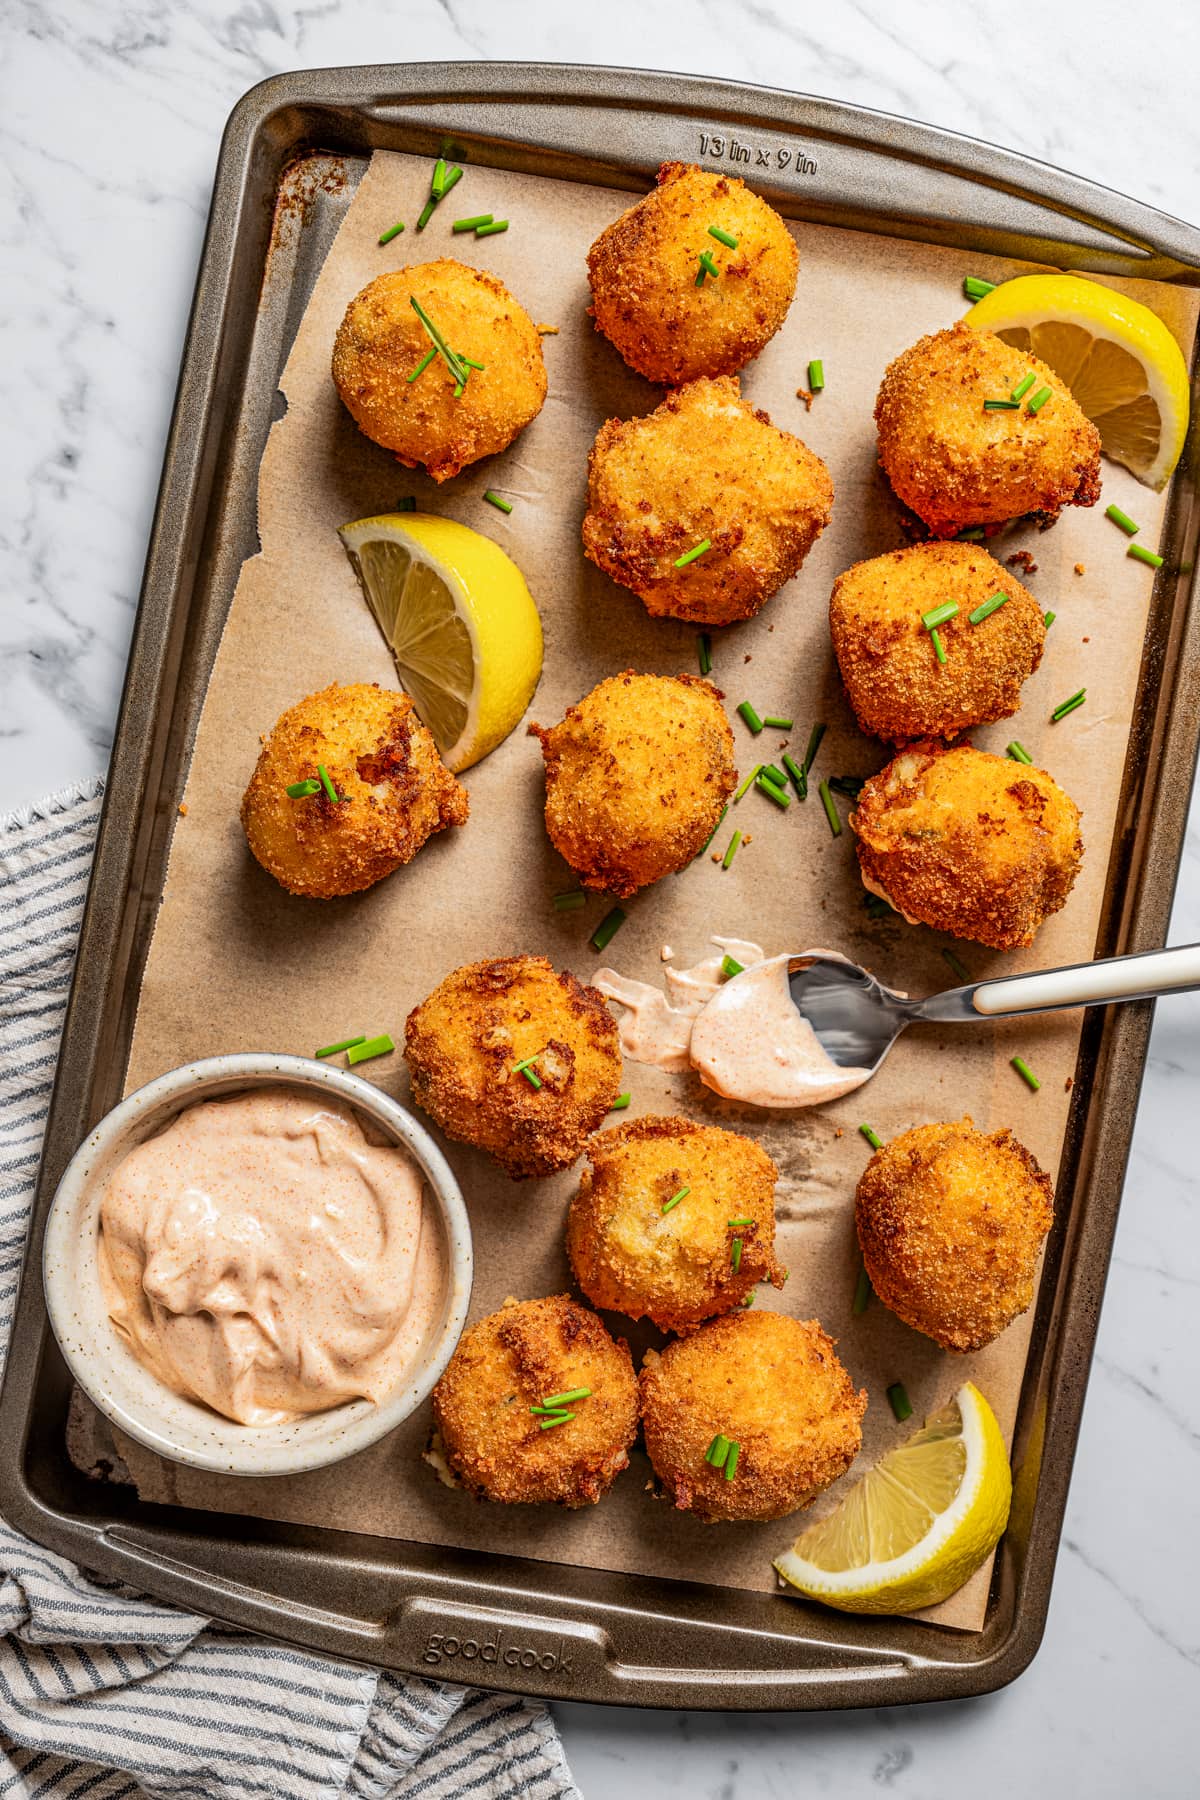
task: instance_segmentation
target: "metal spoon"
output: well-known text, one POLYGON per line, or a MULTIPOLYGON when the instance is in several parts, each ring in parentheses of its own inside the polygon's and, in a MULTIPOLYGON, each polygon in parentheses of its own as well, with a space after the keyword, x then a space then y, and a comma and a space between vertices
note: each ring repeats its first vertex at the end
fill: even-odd
POLYGON ((836 1064, 875 1072, 902 1031, 913 1022, 978 1023, 992 1019, 1155 997, 1162 994, 1200 989, 1200 943, 975 983, 944 991, 922 1000, 909 999, 889 988, 857 964, 817 952, 789 959, 788 974, 792 1002, 813 1028, 823 1048, 836 1064))

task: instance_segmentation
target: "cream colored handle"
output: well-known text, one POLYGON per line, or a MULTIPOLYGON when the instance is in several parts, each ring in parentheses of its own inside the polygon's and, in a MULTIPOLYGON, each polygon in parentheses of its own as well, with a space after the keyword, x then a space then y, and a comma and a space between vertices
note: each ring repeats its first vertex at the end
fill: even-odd
POLYGON ((1187 945, 981 983, 971 999, 976 1012, 988 1017, 1036 1011, 1117 1002, 1200 988, 1200 945, 1187 945))

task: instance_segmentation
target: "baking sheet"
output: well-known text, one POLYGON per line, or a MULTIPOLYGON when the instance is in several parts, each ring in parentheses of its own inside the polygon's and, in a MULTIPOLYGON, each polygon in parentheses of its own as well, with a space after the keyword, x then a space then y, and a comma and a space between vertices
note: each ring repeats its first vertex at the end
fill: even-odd
MULTIPOLYGON (((548 724, 600 678, 625 666, 669 672, 695 668, 694 632, 646 613, 583 561, 578 544, 588 448, 602 419, 651 411, 660 394, 628 371, 586 318, 585 248, 628 196, 496 170, 468 172, 450 207, 511 217, 509 234, 462 245, 443 210, 420 238, 411 229, 429 184, 428 161, 379 152, 363 181, 310 301, 282 382, 287 406, 262 461, 259 556, 245 566, 210 686, 146 974, 127 1087, 191 1057, 250 1047, 305 1052, 343 1031, 389 1029, 399 1041, 406 1012, 454 965, 484 955, 540 950, 586 978, 598 964, 586 942, 606 903, 559 917, 550 896, 575 882, 549 846, 541 821, 541 754, 520 734, 467 776, 473 815, 466 829, 431 841, 414 864, 366 895, 321 904, 287 897, 248 857, 236 816, 262 733, 287 704, 332 680, 396 680, 333 529, 409 494, 496 537, 524 569, 546 625, 546 668, 530 715, 548 724), (560 327, 545 343, 551 390, 543 413, 508 452, 438 490, 359 436, 327 375, 332 336, 349 297, 382 269, 448 252, 497 272, 536 319, 560 327), (515 501, 507 520, 480 500, 487 486, 515 501), (401 216, 411 228, 382 251, 378 232, 401 216)), ((780 1254, 793 1273, 782 1297, 765 1291, 759 1303, 822 1320, 869 1396, 863 1460, 898 1436, 883 1390, 902 1378, 920 1414, 971 1375, 1011 1428, 1027 1333, 1020 1322, 980 1356, 951 1359, 874 1304, 859 1321, 849 1315, 857 1265, 852 1187, 869 1151, 854 1128, 865 1116, 884 1137, 925 1119, 969 1113, 987 1129, 1009 1123, 1049 1169, 1058 1164, 1079 1025, 1074 1015, 979 1033, 910 1033, 871 1087, 819 1112, 766 1118, 717 1100, 693 1081, 626 1065, 634 1112, 681 1109, 751 1131, 780 1163, 780 1254), (1030 1095, 1007 1065, 1018 1048, 1043 1080, 1030 1095)), ((741 698, 795 716, 800 746, 813 718, 829 722, 818 771, 865 774, 887 757, 854 729, 831 661, 825 607, 834 576, 852 561, 902 543, 896 505, 875 466, 871 407, 885 362, 921 334, 960 317, 963 254, 799 223, 801 279, 788 322, 743 379, 743 392, 827 459, 837 488, 833 522, 799 576, 751 623, 715 634, 714 671, 731 711, 741 698), (807 416, 795 393, 811 356, 824 358, 828 386, 807 416)), ((427 1541, 763 1590, 773 1585, 769 1559, 793 1525, 707 1527, 647 1497, 641 1453, 602 1505, 579 1514, 484 1507, 444 1488, 418 1459, 428 1423, 424 1416, 349 1465, 288 1481, 232 1481, 180 1469, 122 1442, 142 1496, 427 1541)), ((1018 719, 974 735, 997 750, 1015 733, 1083 807, 1087 860, 1066 910, 1044 928, 1033 952, 1009 957, 958 947, 975 976, 1091 955, 1152 577, 1098 510, 1070 514, 1050 532, 1007 531, 998 554, 1028 546, 1040 566, 1029 585, 1059 615, 1018 719), (1088 706, 1052 728, 1050 707, 1086 683, 1088 706)), ((815 796, 784 815, 751 793, 736 819, 753 836, 727 874, 706 861, 640 895, 604 960, 654 980, 663 942, 694 961, 712 933, 756 937, 770 952, 829 941, 910 992, 946 985, 937 935, 866 918, 849 832, 833 841, 815 796)), ((476 1152, 447 1147, 469 1200, 479 1255, 473 1317, 503 1301, 567 1287, 561 1220, 574 1178, 514 1185, 476 1152)), ((1106 463, 1104 492, 1143 522, 1142 542, 1155 542, 1163 502, 1106 463)), ((1117 282, 1157 308, 1186 347, 1195 333, 1197 297, 1179 290, 1117 282)), ((983 1622, 986 1571, 936 1614, 968 1629, 983 1622)), ((733 720, 742 770, 780 744, 776 733, 754 740, 733 720)), ((398 1056, 363 1070, 404 1099, 406 1076, 398 1056)), ((972 270, 998 280, 1019 265, 973 257, 972 270)), ((639 1345, 653 1336, 613 1320, 639 1345)))

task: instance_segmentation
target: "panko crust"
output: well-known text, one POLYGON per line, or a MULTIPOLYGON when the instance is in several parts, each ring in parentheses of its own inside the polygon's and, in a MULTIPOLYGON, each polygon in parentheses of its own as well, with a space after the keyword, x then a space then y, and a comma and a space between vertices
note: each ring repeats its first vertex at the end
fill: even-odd
POLYGON ((847 695, 861 730, 898 743, 921 738, 949 738, 972 726, 1012 716, 1019 709, 1022 683, 1039 667, 1047 633, 1041 604, 981 545, 929 541, 857 563, 837 578, 830 601, 830 634, 847 695), (951 599, 959 605, 958 614, 937 628, 947 655, 940 665, 921 617, 951 599), (976 626, 969 623, 970 612, 999 592, 1009 598, 976 626))
POLYGON ((679 1116, 648 1115, 596 1134, 587 1148, 590 1167, 584 1171, 567 1220, 567 1250, 578 1284, 594 1305, 638 1319, 645 1317, 664 1330, 682 1330, 742 1303, 760 1280, 782 1288, 785 1275, 774 1254, 776 1164, 753 1139, 679 1116), (687 1196, 664 1215, 662 1207, 685 1185, 687 1196), (742 1244, 737 1272, 731 1259, 735 1239, 742 1244))
POLYGON ((624 899, 665 875, 685 868, 708 842, 737 779, 732 731, 721 704, 721 692, 705 679, 689 675, 657 676, 626 670, 601 682, 553 727, 528 726, 541 745, 546 779, 545 821, 552 842, 586 887, 624 899))
POLYGON ((798 438, 773 426, 768 415, 742 401, 736 376, 694 380, 669 395, 648 418, 608 421, 602 426, 589 456, 588 509, 581 528, 585 554, 610 578, 637 594, 651 614, 717 626, 752 617, 798 570, 831 517, 834 485, 824 462, 798 438), (685 568, 675 568, 676 559, 707 538, 712 548, 685 568))
POLYGON ((1002 950, 1030 944, 1039 926, 1065 903, 1083 858, 1079 810, 1047 772, 961 744, 950 749, 924 741, 902 752, 863 786, 856 809, 850 814, 864 885, 883 896, 908 919, 1002 950))
POLYGON ((739 179, 673 161, 660 167, 655 188, 608 226, 591 246, 587 259, 594 321, 630 366, 651 381, 673 386, 701 377, 734 374, 761 351, 783 322, 794 294, 799 260, 796 245, 781 216, 739 179), (707 249, 719 267, 719 275, 695 286, 700 254, 707 249), (708 225, 717 225, 738 239, 737 249, 727 248, 708 235, 708 225))
POLYGON ((540 335, 528 315, 498 278, 447 257, 381 274, 351 300, 335 338, 331 371, 340 396, 365 436, 392 452, 405 467, 423 467, 440 484, 482 457, 503 451, 540 411, 548 388, 540 335), (411 302, 414 294, 454 352, 471 357, 484 367, 472 370, 462 395, 455 399, 453 377, 440 357, 436 357, 416 380, 408 380, 433 345, 411 302))
POLYGON ((925 522, 934 537, 951 537, 964 527, 997 523, 1035 512, 1054 519, 1065 505, 1092 506, 1100 494, 1100 437, 1061 379, 1041 360, 961 321, 952 328, 928 335, 894 360, 886 370, 875 405, 879 460, 899 499, 925 522), (1052 395, 1035 415, 1023 404, 1013 411, 984 411, 985 399, 1006 399, 1031 370, 1037 379, 1031 392, 1048 385, 1052 395))
POLYGON ((567 1295, 517 1303, 512 1301, 466 1330, 433 1394, 434 1421, 446 1460, 456 1477, 478 1497, 511 1504, 555 1503, 572 1509, 597 1502, 627 1465, 638 1422, 638 1388, 628 1344, 611 1337, 598 1317, 567 1295), (591 1388, 590 1396, 571 1405, 575 1418, 545 1431, 529 1407, 579 1386, 591 1388))
POLYGON ((867 1404, 866 1389, 857 1391, 835 1352, 835 1344, 816 1320, 804 1322, 770 1312, 736 1311, 702 1326, 658 1352, 647 1352, 640 1378, 643 1427, 648 1454, 658 1478, 678 1509, 691 1511, 704 1520, 773 1520, 805 1507, 848 1470, 861 1448, 861 1420, 867 1404), (705 1453, 719 1432, 741 1447, 733 1481, 705 1462, 705 1453))
POLYGON ((903 1321, 950 1351, 966 1353, 988 1345, 1032 1303, 1038 1256, 1053 1219, 1053 1184, 1031 1153, 1006 1129, 988 1135, 976 1130, 969 1115, 958 1122, 923 1125, 903 1133, 874 1154, 858 1183, 855 1211, 857 1231, 867 1273, 877 1297, 903 1321))
POLYGON ((241 820, 252 854, 289 893, 326 899, 364 890, 412 859, 432 834, 468 819, 468 794, 443 765, 432 736, 420 720, 408 695, 372 684, 332 685, 284 711, 266 738, 241 804, 241 820), (289 799, 285 788, 316 776, 318 763, 324 766, 342 800, 336 805, 322 792, 309 798, 289 799))
POLYGON ((575 1162, 590 1134, 602 1123, 620 1090, 622 1063, 617 1026, 601 994, 568 971, 556 972, 546 957, 523 955, 478 962, 453 971, 406 1019, 405 1052, 414 1097, 449 1137, 489 1152, 514 1180, 550 1174, 575 1162), (516 1067, 530 1058, 536 1059, 537 1088, 516 1067))

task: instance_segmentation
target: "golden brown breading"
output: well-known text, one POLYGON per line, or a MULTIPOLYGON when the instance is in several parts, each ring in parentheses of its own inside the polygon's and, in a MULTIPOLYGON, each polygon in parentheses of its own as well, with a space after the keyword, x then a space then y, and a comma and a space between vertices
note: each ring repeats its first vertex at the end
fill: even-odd
POLYGON ((369 684, 332 685, 286 710, 265 741, 241 805, 241 818, 250 849, 261 865, 292 893, 324 899, 364 890, 412 859, 433 833, 466 822, 469 796, 442 764, 432 737, 418 717, 408 695, 369 684), (286 787, 317 776, 318 763, 325 767, 341 800, 335 805, 322 791, 308 798, 288 798, 286 787))
POLYGON ((1003 950, 1029 944, 1045 919, 1064 905, 1083 855, 1078 808, 1046 772, 961 744, 951 749, 926 741, 903 751, 865 784, 851 818, 864 885, 881 894, 908 919, 1003 950))
POLYGON ((364 434, 393 453, 406 468, 424 466, 435 481, 443 482, 480 458, 504 450, 541 409, 548 387, 540 336, 526 312, 496 277, 449 258, 391 271, 376 278, 350 302, 335 339, 331 371, 339 394, 364 434), (462 394, 455 399, 455 378, 437 354, 417 378, 409 379, 434 346, 410 301, 414 295, 453 351, 470 357, 484 367, 472 369, 462 394))
POLYGON ((657 1353, 647 1352, 640 1379, 643 1423, 647 1452, 657 1475, 678 1509, 691 1511, 705 1520, 774 1520, 806 1506, 849 1469, 861 1445, 860 1422, 868 1401, 865 1389, 856 1392, 831 1339, 816 1321, 801 1322, 775 1313, 740 1310, 706 1324, 657 1353), (706 1461, 706 1453, 718 1433, 738 1444, 738 1459, 732 1481, 706 1461))
POLYGON ((546 780, 545 820, 551 841, 586 886, 622 898, 690 863, 709 840, 736 781, 732 732, 720 702, 722 695, 709 681, 688 675, 656 676, 627 670, 600 683, 549 730, 532 723, 528 730, 541 741, 546 780))
POLYGON ((669 395, 649 417, 625 422, 610 419, 601 429, 590 452, 588 502, 582 533, 586 556, 615 581, 637 593, 651 613, 715 626, 750 617, 798 570, 832 514, 833 485, 826 466, 801 440, 772 426, 768 415, 740 400, 738 378, 699 379, 669 395), (707 538, 713 547, 681 570, 675 560, 707 538))
POLYGON ((674 161, 659 168, 656 188, 607 227, 588 250, 593 320, 630 366, 652 381, 675 385, 703 376, 734 374, 761 350, 783 322, 795 289, 798 261, 796 245, 780 215, 736 177, 708 173, 674 161), (696 286, 700 255, 709 251, 720 272, 696 286), (708 234, 714 224, 739 240, 736 249, 727 248, 708 234))
POLYGON ((556 972, 545 957, 526 955, 478 962, 455 970, 407 1017, 404 1051, 415 1098, 450 1137, 490 1152, 514 1179, 547 1174, 570 1165, 607 1114, 620 1089, 622 1064, 617 1027, 601 995, 568 971, 556 972), (517 1066, 529 1060, 537 1086, 517 1066))
POLYGON ((960 1121, 919 1126, 890 1141, 874 1154, 860 1178, 856 1199, 856 1227, 867 1273, 877 1297, 907 1324, 953 1352, 975 1351, 994 1340, 1032 1302, 1038 1254, 1054 1217, 1051 1179, 1008 1129, 987 1135, 975 1129, 969 1115, 960 1121))
POLYGON ((922 519, 934 536, 952 537, 963 527, 1001 522, 1034 512, 1055 518, 1065 504, 1091 506, 1099 496, 1100 436, 1058 376, 1036 357, 1013 348, 997 336, 961 323, 925 337, 888 365, 876 403, 879 460, 900 500, 922 519), (984 400, 1007 399, 1030 371, 1036 381, 1016 410, 984 411, 984 400), (1052 395, 1035 414, 1027 402, 1045 385, 1052 395))
POLYGON ((597 1316, 566 1295, 518 1303, 512 1301, 466 1330, 433 1394, 434 1421, 448 1465, 466 1487, 480 1497, 507 1503, 554 1503, 573 1508, 598 1502, 624 1467, 637 1430, 638 1391, 628 1344, 612 1339, 597 1316), (571 1420, 542 1429, 542 1416, 529 1410, 550 1397, 584 1386, 592 1390, 586 1398, 570 1403, 571 1420))
POLYGON ((760 1280, 782 1287, 785 1274, 774 1257, 774 1189, 778 1172, 771 1158, 749 1137, 684 1118, 649 1115, 597 1134, 588 1145, 589 1162, 567 1218, 567 1249, 577 1281, 593 1304, 637 1318, 648 1317, 663 1330, 680 1330, 741 1303, 760 1280), (687 1195, 664 1214, 663 1207, 684 1187, 687 1195))
POLYGON ((1022 682, 1039 666, 1046 635, 1042 605, 999 563, 977 544, 931 542, 888 553, 854 565, 837 578, 830 601, 831 636, 846 692, 862 730, 898 742, 925 737, 950 737, 971 726, 1012 716, 1019 708, 1022 682), (958 614, 937 627, 947 656, 940 664, 922 617, 949 600, 958 604, 958 614), (970 613, 999 592, 1009 596, 1006 602, 977 624, 969 623, 970 613))

